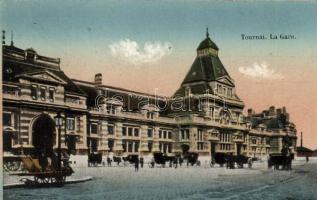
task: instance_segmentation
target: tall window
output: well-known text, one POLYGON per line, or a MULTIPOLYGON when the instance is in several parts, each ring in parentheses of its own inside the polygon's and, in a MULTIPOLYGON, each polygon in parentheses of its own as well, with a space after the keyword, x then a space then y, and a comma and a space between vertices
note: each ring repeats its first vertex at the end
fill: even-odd
POLYGON ((127 147, 126 149, 127 142, 128 141, 124 140, 122 142, 122 147, 124 152, 127 152, 127 147))
POLYGON ((3 112, 3 125, 6 126, 12 126, 12 122, 11 113, 9 113, 5 112, 4 114, 3 112))
POLYGON ((114 126, 112 125, 108 125, 108 133, 109 135, 113 135, 114 133, 114 126))
POLYGON ((187 141, 188 140, 190 136, 189 129, 187 129, 185 130, 186 136, 187 141))
POLYGON ((148 146, 149 152, 152 152, 153 144, 153 142, 148 142, 148 146))
POLYGON ((112 152, 113 151, 114 141, 115 140, 109 139, 108 142, 108 147, 110 152, 112 152))
POLYGON ((95 134, 99 133, 98 132, 98 125, 96 123, 92 123, 90 127, 91 128, 90 133, 95 134))
POLYGON ((49 100, 50 102, 54 102, 55 96, 55 89, 53 88, 49 88, 49 100))
POLYGON ((168 131, 168 139, 172 139, 172 132, 170 131, 168 131))
POLYGON ((138 152, 139 148, 139 142, 135 142, 134 145, 134 152, 138 152))
POLYGON ((198 129, 197 139, 198 141, 202 141, 203 139, 203 133, 201 129, 198 129))
POLYGON ((126 136, 127 132, 127 127, 122 127, 122 135, 125 136, 126 136))
POLYGON ((75 128, 75 119, 73 118, 67 118, 66 122, 66 126, 67 130, 74 130, 75 128))
POLYGON ((136 128, 134 130, 134 135, 135 137, 139 137, 139 130, 140 129, 136 128))
POLYGON ((162 138, 162 132, 163 131, 159 130, 159 138, 162 138))
POLYGON ((36 85, 31 85, 31 96, 33 100, 37 100, 38 96, 37 91, 38 93, 38 86, 36 85))
POLYGON ((168 146, 168 153, 172 153, 172 143, 169 143, 168 146))
POLYGON ((189 140, 190 135, 189 130, 190 129, 182 129, 181 132, 181 138, 184 140, 189 140))
POLYGON ((45 86, 41 86, 40 91, 41 100, 44 101, 46 100, 46 87, 45 86))
POLYGON ((128 129, 128 136, 133 136, 133 129, 134 128, 130 127, 128 129))
POLYGON ((148 129, 148 130, 147 134, 149 138, 152 138, 153 134, 153 129, 148 129))
POLYGON ((185 130, 183 129, 181 129, 181 139, 184 140, 185 138, 185 130))
POLYGON ((130 141, 128 143, 128 152, 133 152, 133 143, 134 142, 130 141))

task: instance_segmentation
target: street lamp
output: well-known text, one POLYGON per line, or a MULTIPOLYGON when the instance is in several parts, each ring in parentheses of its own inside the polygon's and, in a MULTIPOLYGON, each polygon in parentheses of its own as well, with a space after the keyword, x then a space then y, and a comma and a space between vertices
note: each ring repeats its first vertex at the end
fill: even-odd
POLYGON ((63 118, 60 113, 59 111, 58 114, 54 117, 55 121, 55 124, 58 129, 58 169, 60 172, 61 168, 61 128, 63 124, 63 118))

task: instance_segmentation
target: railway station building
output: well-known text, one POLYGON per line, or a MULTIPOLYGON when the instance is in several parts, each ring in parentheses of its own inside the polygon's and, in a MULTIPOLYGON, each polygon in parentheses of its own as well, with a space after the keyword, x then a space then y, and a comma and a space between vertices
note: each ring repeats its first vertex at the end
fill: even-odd
POLYGON ((54 124, 54 117, 59 111, 65 119, 61 134, 62 148, 69 153, 79 156, 86 156, 91 153, 101 153, 105 156, 112 155, 118 156, 137 155, 150 160, 154 152, 161 152, 170 156, 185 155, 189 152, 197 152, 201 161, 210 160, 211 155, 216 152, 231 153, 235 155, 241 154, 254 157, 265 158, 271 153, 280 153, 283 146, 283 138, 288 137, 292 142, 292 152, 296 147, 296 126, 290 120, 285 107, 277 109, 273 106, 259 114, 250 109, 247 114, 242 113, 245 105, 236 92, 234 81, 222 63, 219 57, 219 49, 207 33, 206 38, 198 45, 196 57, 192 64, 188 66, 188 72, 183 81, 173 95, 168 97, 149 94, 103 84, 103 78, 101 73, 97 73, 91 82, 80 80, 71 79, 63 72, 60 59, 44 56, 31 48, 25 50, 17 47, 12 43, 7 45, 3 42, 2 48, 3 52, 2 85, 3 93, 3 137, 5 154, 33 154, 34 150, 44 144, 57 146, 57 131, 54 124))

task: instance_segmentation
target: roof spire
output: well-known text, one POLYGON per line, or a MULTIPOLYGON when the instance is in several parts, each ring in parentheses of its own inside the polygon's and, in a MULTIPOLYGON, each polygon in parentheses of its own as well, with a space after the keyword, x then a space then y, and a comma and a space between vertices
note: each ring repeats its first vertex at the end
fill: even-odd
POLYGON ((206 29, 206 37, 209 38, 208 26, 206 29))
POLYGON ((11 46, 13 46, 14 45, 13 40, 13 31, 11 29, 11 46))
POLYGON ((2 30, 2 44, 5 45, 5 30, 2 30))

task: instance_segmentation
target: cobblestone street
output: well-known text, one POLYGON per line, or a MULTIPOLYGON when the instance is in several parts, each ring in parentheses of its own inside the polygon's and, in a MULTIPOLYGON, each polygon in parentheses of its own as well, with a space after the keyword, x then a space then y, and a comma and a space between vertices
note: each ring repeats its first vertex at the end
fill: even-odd
POLYGON ((101 199, 142 199, 146 200, 151 199, 317 199, 317 164, 294 165, 294 170, 290 171, 274 171, 259 167, 255 169, 239 169, 231 170, 223 168, 194 167, 186 168, 159 168, 151 169, 146 167, 137 172, 131 167, 100 167, 83 169, 77 170, 76 176, 94 176, 93 180, 88 182, 76 184, 71 184, 61 188, 25 189, 21 188, 4 190, 4 199, 62 199, 92 199, 96 200, 101 199))

